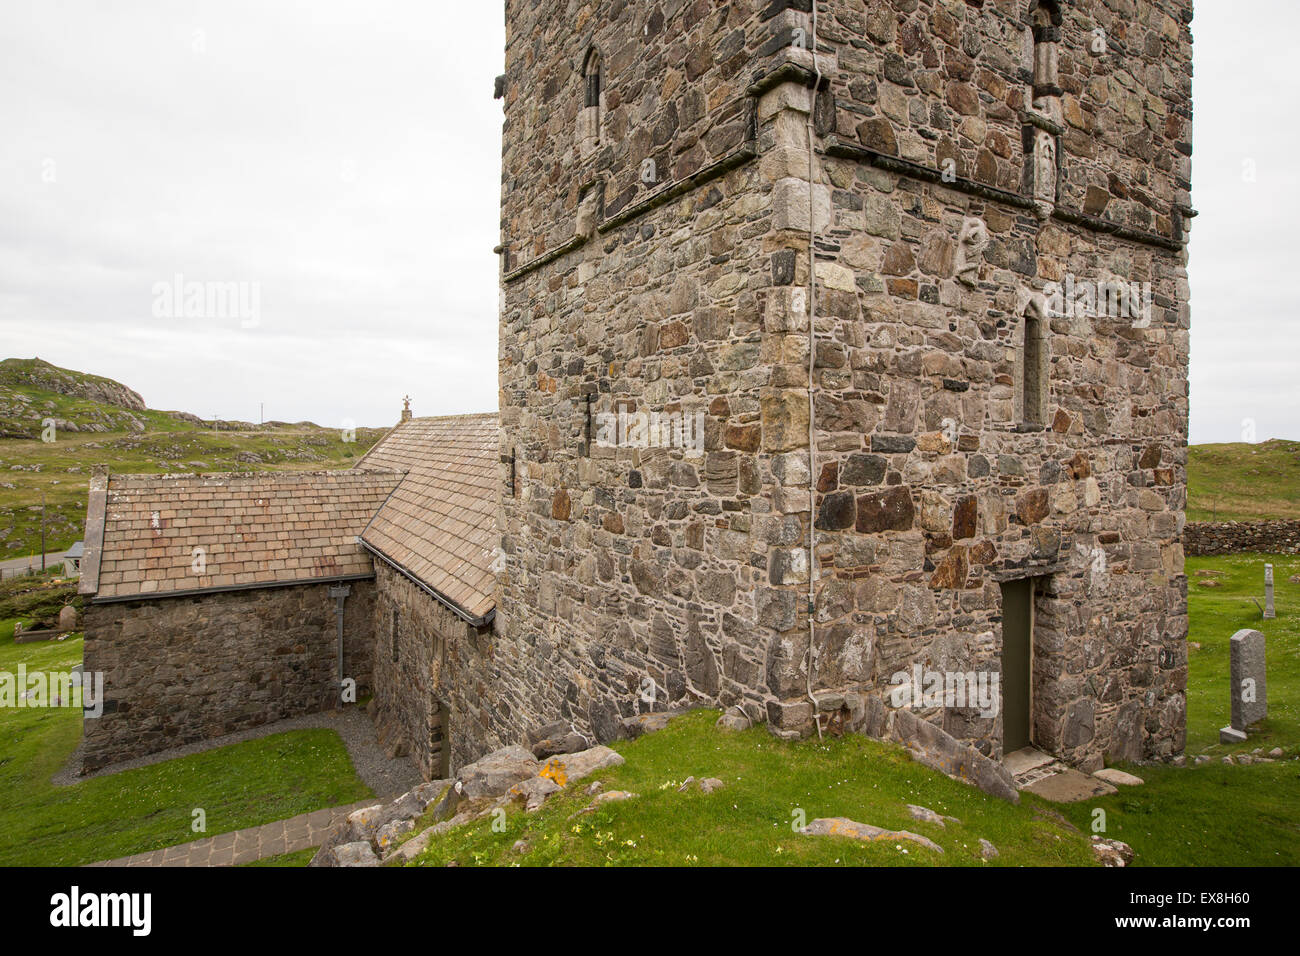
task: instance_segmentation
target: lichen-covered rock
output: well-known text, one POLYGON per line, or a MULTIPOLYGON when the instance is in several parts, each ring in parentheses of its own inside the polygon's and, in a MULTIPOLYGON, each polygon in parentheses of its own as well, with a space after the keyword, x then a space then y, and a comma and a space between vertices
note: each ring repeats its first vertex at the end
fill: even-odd
POLYGON ((1091 847, 1095 859, 1105 867, 1116 868, 1125 867, 1134 860, 1135 853, 1129 845, 1120 841, 1093 835, 1091 839, 1091 847))
POLYGON ((621 755, 609 748, 602 745, 584 751, 553 757, 541 769, 540 774, 553 780, 560 786, 565 787, 603 769, 622 765, 626 760, 621 755))
POLYGON ((309 865, 316 867, 374 867, 380 865, 380 859, 375 853, 369 841, 356 841, 338 845, 318 852, 309 865))
POLYGON ((464 800, 473 800, 483 797, 497 797, 503 795, 513 786, 536 775, 542 766, 532 753, 517 744, 494 751, 462 768, 456 778, 453 788, 464 800))
POLYGON ((945 851, 938 845, 926 837, 907 831, 895 831, 857 822, 847 818, 817 818, 798 830, 799 833, 812 836, 830 836, 843 837, 866 842, 884 842, 889 843, 910 842, 941 854, 945 851))

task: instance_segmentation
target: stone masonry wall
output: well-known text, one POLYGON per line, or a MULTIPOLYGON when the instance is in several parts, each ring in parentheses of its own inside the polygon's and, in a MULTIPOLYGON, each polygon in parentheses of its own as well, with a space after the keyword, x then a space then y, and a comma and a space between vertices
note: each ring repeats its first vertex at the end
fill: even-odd
MULTIPOLYGON (((329 597, 325 583, 86 606, 84 664, 85 672, 103 671, 106 703, 102 717, 84 720, 86 770, 331 707, 338 701, 335 600, 329 597)), ((351 592, 345 603, 344 673, 357 681, 359 695, 367 692, 371 682, 374 587, 372 580, 350 581, 351 592)))
POLYGON ((1280 554, 1285 553, 1300 553, 1300 520, 1271 520, 1243 522, 1190 522, 1185 526, 1184 545, 1188 555, 1199 556, 1249 552, 1280 554))
POLYGON ((492 702, 498 677, 491 650, 490 629, 476 630, 382 560, 376 560, 378 595, 373 607, 375 643, 374 686, 380 741, 392 751, 408 751, 427 780, 439 777, 443 746, 450 747, 450 768, 461 767, 504 743, 493 730, 497 725, 492 702))
MULTIPOLYGON (((490 730, 504 739, 562 715, 609 738, 619 716, 668 703, 738 704, 789 734, 811 729, 809 689, 886 695, 890 676, 915 664, 950 672, 1001 668, 1001 581, 1039 577, 1034 668, 1034 742, 1077 764, 1168 755, 1182 750, 1187 624, 1181 536, 1186 494, 1188 295, 1179 206, 1187 200, 1191 4, 1072 3, 1059 41, 1062 91, 1028 104, 1027 3, 833 2, 819 4, 821 93, 811 95, 810 17, 794 3, 507 3, 507 85, 503 167, 503 289, 500 352, 504 568, 497 624, 501 707, 490 714, 490 730), (703 448, 606 446, 593 439, 601 413, 703 413, 703 448), (1043 309, 1050 282, 1150 282, 1149 316, 1056 314, 1043 309), (592 43, 603 56, 604 132, 594 150, 564 126, 592 43), (816 240, 815 468, 808 453, 809 228, 816 240), (1075 48, 1089 24, 1124 20, 1128 39, 1095 64, 1075 48), (1109 168, 1107 223, 1076 207, 1109 168), (677 158, 659 182, 627 184, 656 149, 677 158), (1040 328, 1041 410, 1034 405, 1025 330, 1040 328), (957 150, 956 178, 945 178, 940 146, 946 135, 957 150), (595 188, 604 206, 579 215, 579 199, 595 188), (741 114, 750 119, 739 144, 727 133, 741 114), (815 592, 810 660, 808 578, 815 592)), ((951 707, 923 715, 992 756, 1001 756, 1002 720, 951 707)))

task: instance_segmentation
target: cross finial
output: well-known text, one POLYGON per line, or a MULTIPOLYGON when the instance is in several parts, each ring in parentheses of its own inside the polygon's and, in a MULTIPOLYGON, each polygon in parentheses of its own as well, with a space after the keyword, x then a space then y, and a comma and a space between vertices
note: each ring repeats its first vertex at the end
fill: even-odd
POLYGON ((409 395, 403 397, 404 406, 404 410, 409 411, 410 407, 411 400, 409 395))

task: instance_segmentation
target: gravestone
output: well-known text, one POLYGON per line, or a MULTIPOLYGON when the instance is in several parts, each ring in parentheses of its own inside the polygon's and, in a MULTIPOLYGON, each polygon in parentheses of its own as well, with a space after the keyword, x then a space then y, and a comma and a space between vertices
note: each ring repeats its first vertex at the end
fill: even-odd
POLYGON ((1267 717, 1267 705, 1265 671, 1265 636, 1257 630, 1241 629, 1230 640, 1231 724, 1220 730, 1221 743, 1238 743, 1247 740, 1247 728, 1267 717))
POLYGON ((77 628, 77 612, 75 607, 68 605, 61 608, 58 618, 58 630, 62 632, 75 631, 77 628))
POLYGON ((1272 619, 1276 618, 1274 599, 1274 569, 1272 564, 1265 564, 1265 604, 1263 614, 1263 619, 1272 619))

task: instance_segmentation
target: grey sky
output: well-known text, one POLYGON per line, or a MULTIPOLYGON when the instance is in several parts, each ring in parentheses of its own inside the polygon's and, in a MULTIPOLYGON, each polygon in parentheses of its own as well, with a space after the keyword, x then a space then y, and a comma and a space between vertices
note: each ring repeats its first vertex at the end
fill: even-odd
MULTIPOLYGON (((253 421, 264 401, 267 418, 381 425, 394 421, 407 391, 418 415, 486 410, 496 405, 498 199, 502 111, 490 94, 503 59, 502 3, 186 0, 113 3, 6 0, 0 11, 0 357, 38 355, 56 364, 107 375, 141 391, 150 405, 253 421), (155 314, 154 288, 179 274, 187 281, 259 284, 258 322, 155 314)), ((1192 229, 1192 441, 1240 441, 1243 419, 1255 421, 1257 438, 1300 437, 1300 347, 1291 295, 1295 253, 1286 224, 1298 221, 1296 95, 1292 65, 1264 47, 1300 24, 1296 9, 1281 0, 1204 0, 1196 17, 1194 203, 1201 212, 1192 229), (1255 182, 1243 177, 1244 161, 1254 160, 1255 182)))

